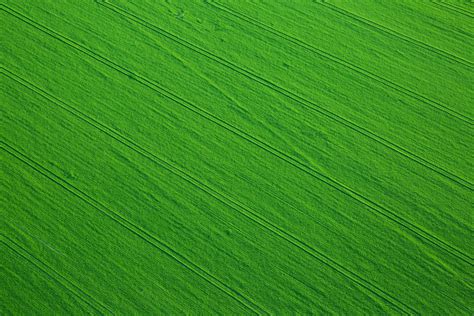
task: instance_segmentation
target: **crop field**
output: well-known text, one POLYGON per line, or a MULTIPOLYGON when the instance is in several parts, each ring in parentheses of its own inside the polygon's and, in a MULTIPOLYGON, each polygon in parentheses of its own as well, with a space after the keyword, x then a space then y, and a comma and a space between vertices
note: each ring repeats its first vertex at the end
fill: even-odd
POLYGON ((472 1, 282 0, 104 0, 1 0, 0 173, 0 315, 247 315, 258 314, 285 315, 335 314, 342 315, 474 315, 474 132, 474 5, 472 1))

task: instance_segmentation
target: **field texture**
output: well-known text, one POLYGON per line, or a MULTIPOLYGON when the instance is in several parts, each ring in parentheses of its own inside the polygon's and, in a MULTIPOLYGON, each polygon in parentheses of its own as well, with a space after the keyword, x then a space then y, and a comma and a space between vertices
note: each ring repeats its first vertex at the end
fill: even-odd
POLYGON ((473 119, 474 115, 474 6, 471 1, 281 0, 195 0, 191 1, 149 0, 0 0, 0 78, 0 315, 168 314, 281 315, 333 314, 362 315, 373 314, 474 315, 473 119))

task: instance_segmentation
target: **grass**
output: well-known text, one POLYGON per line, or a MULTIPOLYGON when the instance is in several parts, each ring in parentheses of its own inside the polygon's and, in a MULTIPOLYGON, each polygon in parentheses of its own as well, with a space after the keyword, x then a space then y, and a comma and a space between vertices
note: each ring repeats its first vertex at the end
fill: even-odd
POLYGON ((347 1, 311 2, 200 1, 181 3, 146 1, 3 1, 1 5, 2 27, 1 143, 2 147, 1 189, 2 287, 0 309, 3 314, 267 314, 417 314, 473 314, 472 260, 472 133, 473 65, 470 5, 459 2, 397 2, 383 4, 367 0, 357 6, 347 1))

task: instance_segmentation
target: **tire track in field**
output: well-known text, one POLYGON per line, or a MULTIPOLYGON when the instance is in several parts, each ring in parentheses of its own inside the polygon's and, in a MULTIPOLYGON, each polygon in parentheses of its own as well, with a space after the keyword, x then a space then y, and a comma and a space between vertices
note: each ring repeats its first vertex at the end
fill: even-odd
POLYGON ((82 301, 102 315, 113 314, 113 312, 105 305, 100 302, 62 275, 57 271, 43 262, 23 247, 17 242, 0 232, 0 241, 19 256, 26 260, 32 265, 50 278, 55 281, 82 301))
MULTIPOLYGON (((399 301, 386 292, 335 261, 285 230, 267 220, 256 212, 239 202, 214 189, 209 186, 175 165, 152 153, 138 144, 98 121, 22 78, 21 78, 4 68, 4 74, 13 80, 41 96, 66 111, 112 138, 123 145, 139 154, 197 188, 265 229, 314 258, 364 289, 380 298, 391 306, 401 311, 408 313, 407 310, 414 313, 414 310, 399 301)), ((32 160, 24 156, 32 163, 24 162, 53 181, 94 207, 107 215, 121 224, 120 220, 125 220, 127 225, 132 225, 132 228, 137 227, 138 230, 143 230, 127 220, 120 215, 110 210, 86 194, 32 160), (113 216, 120 217, 117 221, 113 216), (89 200, 98 205, 92 205, 89 200), (34 165, 38 165, 37 169, 34 165), (107 212, 103 211, 106 208, 107 212)), ((147 236, 153 236, 149 233, 145 232, 147 236)), ((10 146, 6 145, 17 152, 20 153, 10 146)), ((0 140, 0 144, 5 143, 0 140)))
MULTIPOLYGON (((329 185, 341 192, 355 199, 379 214, 392 220, 419 236, 425 239, 470 264, 473 258, 438 238, 393 212, 343 184, 337 180, 323 174, 308 166, 291 156, 255 137, 191 103, 168 91, 172 95, 180 100, 179 102, 173 99, 172 100, 182 105, 196 113, 208 119, 228 130, 234 133, 283 160, 329 185)), ((448 178, 466 188, 472 191, 472 184, 468 181, 454 175, 450 178, 450 173, 444 169, 433 164, 419 157, 367 130, 328 111, 324 112, 314 109, 319 113, 339 122, 355 131, 369 133, 364 135, 382 144, 391 149, 439 174, 448 178), (334 116, 328 116, 328 112, 334 116)), ((210 53, 211 57, 204 54, 198 51, 199 47, 195 49, 191 47, 190 48, 197 52, 254 80, 258 80, 245 74, 246 69, 242 69, 242 72, 228 65, 234 65, 220 58, 210 53)), ((168 33, 160 28, 156 27, 155 31, 159 32, 165 36, 174 36, 173 41, 183 41, 189 45, 193 45, 180 38, 168 33)), ((153 85, 163 89, 157 83, 153 82, 153 85)), ((296 98, 289 97, 293 100, 299 102, 296 98)), ((147 27, 151 29, 152 25, 147 27)), ((278 92, 277 88, 273 89, 278 92)), ((143 20, 144 23, 149 23, 143 20)))
POLYGON ((370 210, 383 217, 392 221, 417 236, 429 242, 433 245, 460 259, 469 264, 473 261, 472 257, 453 246, 445 242, 416 225, 399 216, 394 212, 381 205, 374 202, 364 196, 341 183, 305 165, 294 158, 251 135, 230 124, 208 112, 185 100, 174 94, 158 84, 111 61, 104 57, 99 55, 52 30, 49 29, 20 14, 15 16, 26 23, 56 39, 86 54, 92 58, 125 75, 148 87, 181 106, 203 117, 260 148, 279 158, 311 176, 344 194, 365 206, 370 210))
POLYGON ((214 0, 208 0, 208 3, 222 11, 224 11, 231 15, 273 34, 309 51, 314 53, 332 62, 342 66, 379 83, 409 97, 425 104, 453 117, 471 125, 473 124, 473 120, 469 117, 460 113, 455 110, 432 99, 422 95, 410 89, 372 72, 336 56, 295 37, 263 23, 249 16, 234 10, 214 0))
POLYGON ((383 25, 339 7, 326 1, 315 1, 314 3, 318 4, 336 12, 346 17, 351 19, 356 20, 377 30, 388 34, 410 43, 414 45, 432 52, 447 59, 464 65, 470 68, 474 68, 474 63, 464 58, 448 52, 417 39, 411 37, 400 32, 383 25))
POLYGON ((138 23, 159 34, 184 46, 189 49, 206 57, 242 75, 267 87, 316 112, 352 130, 377 142, 403 156, 460 185, 471 190, 473 186, 469 181, 425 159, 361 126, 310 101, 265 79, 254 73, 220 57, 177 36, 170 33, 148 22, 137 16, 125 11, 122 9, 108 3, 102 4, 121 15, 138 23))
POLYGON ((474 14, 460 7, 453 4, 441 1, 429 1, 433 4, 437 6, 446 8, 447 9, 458 13, 459 14, 466 16, 470 18, 474 18, 474 14))
MULTIPOLYGON (((226 285, 216 277, 174 250, 168 245, 141 227, 135 224, 90 196, 30 158, 2 140, 0 140, 0 148, 47 178, 64 189, 80 199, 101 213, 105 215, 144 241, 165 254, 186 269, 197 275, 244 306, 244 307, 258 315, 269 315, 264 310, 247 298, 235 290, 226 285)), ((44 97, 40 92, 34 91, 44 97)), ((114 137, 116 140, 121 141, 114 137)), ((103 130, 99 128, 103 133, 103 130)))

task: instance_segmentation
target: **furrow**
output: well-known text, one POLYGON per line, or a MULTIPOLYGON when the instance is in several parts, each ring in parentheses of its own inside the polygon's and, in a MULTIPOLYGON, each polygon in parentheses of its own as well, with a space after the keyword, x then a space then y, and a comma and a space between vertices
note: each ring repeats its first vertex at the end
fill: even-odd
POLYGON ((468 255, 431 234, 416 225, 412 224, 395 213, 380 205, 371 201, 367 198, 342 184, 336 180, 334 180, 305 165, 294 158, 286 154, 224 121, 208 112, 177 96, 151 80, 132 72, 89 50, 55 32, 50 34, 45 27, 41 26, 40 30, 42 28, 46 29, 45 33, 81 51, 85 51, 86 54, 112 68, 134 79, 138 82, 161 94, 169 99, 220 126, 255 145, 263 149, 311 176, 345 194, 360 203, 368 207, 368 209, 388 219, 427 241, 450 254, 470 264, 473 259, 468 255), (69 44, 70 41, 75 44, 69 44), (63 38, 58 38, 59 35, 63 38))
POLYGON ((17 150, 5 142, 0 140, 1 148, 14 157, 27 165, 64 189, 79 198, 98 211, 104 214, 108 217, 140 238, 144 241, 173 259, 186 269, 194 273, 251 311, 258 315, 267 315, 268 313, 263 310, 250 300, 235 290, 226 285, 216 277, 174 250, 168 245, 144 229, 130 221, 118 213, 110 209, 100 202, 91 197, 87 194, 33 160, 17 150))
POLYGON ((379 297, 387 303, 397 309, 403 311, 409 311, 414 312, 411 308, 402 303, 386 292, 357 274, 346 268, 328 256, 322 253, 277 225, 272 223, 253 210, 232 198, 229 197, 199 180, 176 166, 157 156, 121 134, 90 117, 34 85, 6 70, 11 74, 5 74, 15 81, 36 93, 111 137, 122 144, 146 158, 152 162, 174 174, 210 196, 228 206, 251 221, 259 225, 273 234, 308 254, 354 283, 379 297))
POLYGON ((324 58, 338 64, 359 74, 375 81, 398 92, 414 99, 438 110, 450 116, 463 121, 469 124, 473 124, 472 119, 463 114, 460 113, 437 101, 431 99, 379 75, 373 73, 365 69, 340 58, 314 46, 308 43, 265 24, 255 19, 225 6, 215 1, 210 0, 209 3, 215 7, 251 24, 284 39, 324 58))
POLYGON ((113 314, 113 312, 106 306, 98 301, 93 297, 85 292, 85 291, 63 276, 58 272, 37 258, 18 243, 2 233, 0 233, 0 241, 4 243, 7 247, 34 266, 43 273, 55 281, 82 301, 102 315, 109 314, 113 314))
POLYGON ((462 186, 472 190, 473 185, 467 180, 425 159, 394 143, 359 125, 348 120, 343 117, 328 110, 321 106, 279 86, 268 80, 254 73, 220 57, 179 37, 168 32, 154 25, 131 13, 124 11, 120 8, 107 2, 103 2, 102 4, 119 14, 136 22, 159 34, 168 38, 232 70, 275 91, 308 108, 337 122, 342 125, 379 143, 401 155, 441 175, 462 186))
POLYGON ((448 52, 424 42, 413 38, 398 31, 396 31, 386 26, 380 24, 369 19, 367 19, 356 14, 348 11, 326 1, 315 1, 315 3, 325 7, 338 13, 346 17, 351 19, 356 20, 377 30, 391 35, 419 47, 450 60, 471 68, 474 68, 474 63, 461 57, 448 52))

